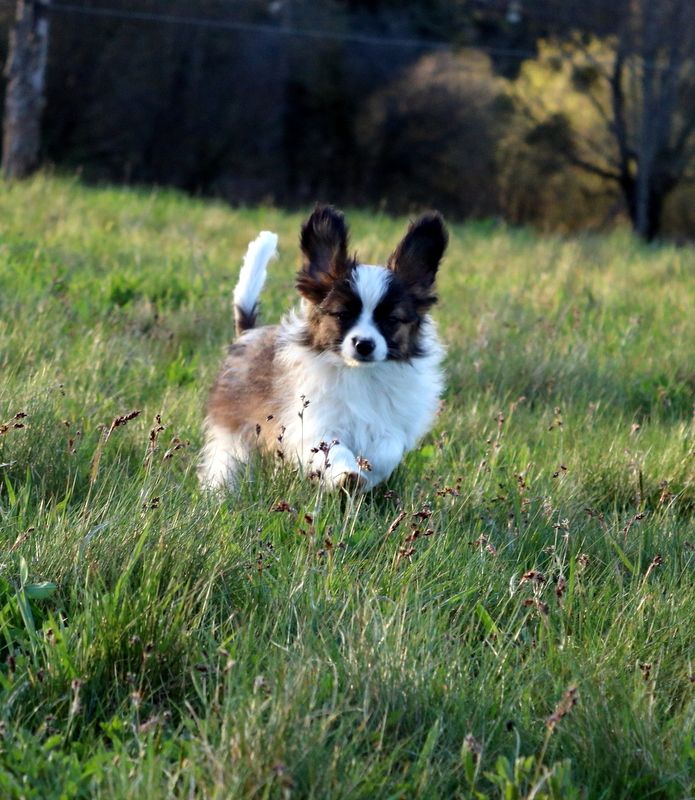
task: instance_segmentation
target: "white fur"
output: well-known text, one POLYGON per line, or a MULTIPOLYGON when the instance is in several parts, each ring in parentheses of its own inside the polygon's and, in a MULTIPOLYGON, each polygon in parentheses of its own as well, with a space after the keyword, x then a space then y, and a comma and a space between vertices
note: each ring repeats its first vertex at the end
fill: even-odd
MULTIPOLYGON (((345 338, 360 335, 374 339, 377 345, 372 363, 359 362, 346 353, 318 352, 301 344, 307 304, 283 317, 278 334, 274 371, 275 395, 283 398, 273 418, 279 430, 284 427, 281 445, 286 461, 293 461, 307 473, 320 472, 330 487, 340 486, 346 478, 359 481, 363 489, 369 489, 388 478, 403 457, 431 427, 436 416, 444 381, 441 365, 444 352, 431 317, 424 318, 421 334, 424 354, 408 361, 386 360, 386 342, 372 319, 373 312, 387 289, 390 277, 387 268, 360 264, 355 271, 354 281, 363 303, 363 311, 357 323, 345 338), (322 442, 330 445, 329 452, 316 451, 322 442), (302 410, 302 397, 310 402, 302 410)), ((232 433, 208 419, 200 476, 203 486, 210 489, 235 488, 241 466, 249 459, 249 438, 242 433, 232 433)), ((246 311, 253 309, 265 277, 265 267, 276 248, 277 236, 265 232, 249 248, 234 296, 246 311)), ((251 329, 243 337, 254 336, 257 332, 251 329)))
POLYGON ((241 437, 232 433, 221 426, 213 424, 208 418, 205 426, 206 440, 202 453, 201 464, 198 473, 201 484, 207 489, 213 491, 219 491, 226 488, 235 489, 237 484, 237 477, 238 473, 248 459, 249 453, 248 447, 241 437))
POLYGON ((283 445, 286 452, 306 469, 323 469, 325 453, 311 453, 320 443, 337 441, 328 455, 329 467, 325 472, 330 484, 337 484, 345 474, 359 473, 367 489, 387 479, 403 457, 431 427, 435 419, 444 382, 440 365, 443 355, 433 321, 428 317, 423 324, 424 356, 408 361, 387 361, 365 368, 353 368, 331 353, 316 353, 294 342, 293 328, 302 322, 294 315, 284 318, 281 330, 282 344, 277 356, 286 390, 287 403, 280 416, 285 427, 283 445), (298 415, 301 394, 310 402, 301 420, 298 415), (372 471, 360 469, 357 457, 367 459, 372 471))
POLYGON ((373 315, 375 309, 388 290, 391 274, 389 270, 380 266, 360 265, 354 270, 353 284, 357 293, 362 301, 362 311, 359 318, 353 328, 349 330, 344 339, 341 349, 341 354, 346 363, 350 366, 362 367, 368 364, 384 361, 388 354, 388 346, 383 336, 374 322, 373 315), (375 349, 369 362, 362 361, 357 358, 353 342, 357 339, 371 339, 375 344, 375 349))
POLYGON ((234 304, 248 314, 252 314, 266 279, 267 265, 271 259, 277 255, 277 248, 278 238, 277 234, 267 231, 262 231, 255 240, 250 243, 244 258, 238 281, 234 290, 234 304))

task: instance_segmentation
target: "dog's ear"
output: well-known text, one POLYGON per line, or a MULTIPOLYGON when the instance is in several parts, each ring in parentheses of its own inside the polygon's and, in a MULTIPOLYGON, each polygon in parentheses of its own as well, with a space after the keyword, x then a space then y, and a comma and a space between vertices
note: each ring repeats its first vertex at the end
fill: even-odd
POLYGON ((328 293, 336 280, 346 278, 355 265, 355 261, 348 257, 348 229, 342 213, 330 206, 318 206, 301 228, 300 245, 303 257, 302 267, 297 275, 296 286, 300 293, 313 303, 320 303, 328 293))
POLYGON ((438 267, 448 243, 448 235, 442 216, 437 212, 428 212, 411 223, 405 236, 388 260, 388 267, 403 281, 409 286, 421 303, 428 305, 436 301, 431 292, 438 267))

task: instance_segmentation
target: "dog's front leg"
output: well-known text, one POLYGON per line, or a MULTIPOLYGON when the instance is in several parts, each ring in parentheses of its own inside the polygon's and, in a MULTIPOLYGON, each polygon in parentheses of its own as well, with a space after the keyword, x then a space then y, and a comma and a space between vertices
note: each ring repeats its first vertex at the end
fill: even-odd
POLYGON ((366 489, 368 480, 355 455, 348 447, 340 443, 337 437, 323 437, 319 448, 312 448, 309 461, 312 471, 318 472, 330 489, 343 488, 353 491, 366 489))
POLYGON ((364 490, 370 490, 380 483, 388 479, 391 474, 403 458, 405 451, 405 447, 402 440, 391 437, 384 437, 375 441, 370 448, 369 454, 365 454, 364 460, 360 459, 362 466, 361 474, 365 481, 364 490))

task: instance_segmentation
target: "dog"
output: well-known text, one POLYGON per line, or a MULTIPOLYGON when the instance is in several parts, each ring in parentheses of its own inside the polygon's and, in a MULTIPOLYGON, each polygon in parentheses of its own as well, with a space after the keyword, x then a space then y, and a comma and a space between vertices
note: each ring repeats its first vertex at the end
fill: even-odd
POLYGON ((199 475, 203 487, 213 490, 235 490, 242 470, 256 448, 298 465, 305 475, 321 478, 330 489, 367 491, 388 478, 404 456, 434 424, 444 383, 442 364, 444 350, 428 311, 437 299, 434 293, 435 278, 449 239, 441 214, 432 211, 415 220, 384 266, 362 264, 348 254, 348 230, 343 214, 331 206, 318 206, 300 229, 302 265, 295 279, 301 301, 299 308, 284 315, 279 325, 257 327, 258 299, 265 281, 267 264, 277 253, 277 234, 264 231, 249 245, 234 293, 236 339, 229 347, 224 364, 210 392, 205 423, 205 441, 199 475))

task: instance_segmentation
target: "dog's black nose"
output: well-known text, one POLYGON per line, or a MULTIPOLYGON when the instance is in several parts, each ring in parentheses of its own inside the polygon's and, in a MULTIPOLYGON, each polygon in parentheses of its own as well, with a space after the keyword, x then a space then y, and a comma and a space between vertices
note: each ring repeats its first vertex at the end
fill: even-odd
POLYGON ((367 357, 371 355, 375 349, 375 343, 372 339, 353 337, 352 341, 356 352, 363 357, 367 357))

